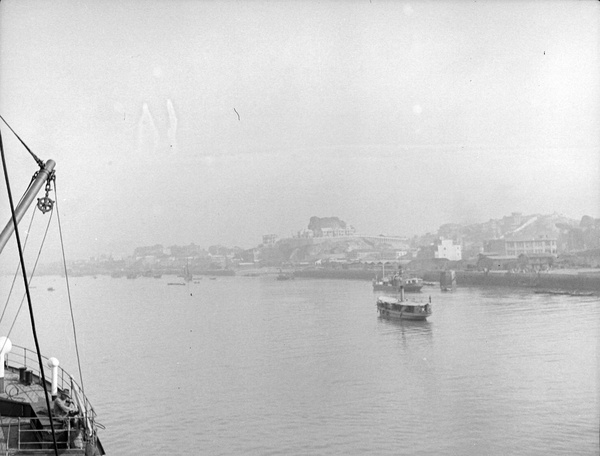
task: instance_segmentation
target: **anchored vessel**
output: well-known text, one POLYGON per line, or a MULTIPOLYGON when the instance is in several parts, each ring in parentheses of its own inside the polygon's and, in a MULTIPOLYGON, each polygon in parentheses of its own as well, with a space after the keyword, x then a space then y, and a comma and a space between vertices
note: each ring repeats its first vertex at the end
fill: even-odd
POLYGON ((54 210, 54 201, 48 197, 55 178, 54 173, 55 162, 51 160, 44 162, 38 158, 23 144, 39 165, 39 169, 18 205, 14 206, 8 178, 7 164, 0 134, 0 151, 12 217, 0 235, 0 255, 11 236, 15 234, 21 265, 21 270, 29 306, 36 349, 32 350, 12 344, 8 337, 0 337, 0 435, 0 455, 69 455, 94 456, 106 454, 98 437, 98 430, 104 427, 96 421, 96 413, 84 393, 83 388, 69 373, 63 370, 58 359, 53 357, 47 358, 41 355, 34 324, 33 311, 28 285, 30 278, 27 274, 21 248, 18 225, 42 187, 46 184, 46 196, 38 199, 36 207, 45 213, 54 210))
POLYGON ((393 276, 373 279, 373 291, 385 291, 389 293, 400 293, 400 289, 402 286, 405 292, 420 292, 424 284, 422 279, 416 277, 405 279, 398 275, 393 276))
POLYGON ((277 274, 276 280, 280 281, 287 280, 292 280, 295 278, 293 272, 289 273, 285 273, 280 270, 278 276, 277 274))

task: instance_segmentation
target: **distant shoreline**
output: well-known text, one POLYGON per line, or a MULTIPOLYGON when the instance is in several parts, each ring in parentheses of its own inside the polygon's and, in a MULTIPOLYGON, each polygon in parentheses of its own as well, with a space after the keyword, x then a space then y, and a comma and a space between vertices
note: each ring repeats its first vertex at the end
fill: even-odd
MULTIPOLYGON (((581 273, 577 274, 556 272, 535 274, 513 273, 502 271, 492 271, 487 274, 477 271, 456 271, 457 286, 492 287, 490 286, 532 289, 567 290, 572 291, 592 291, 600 293, 600 271, 593 273, 581 273)), ((318 269, 295 270, 294 276, 298 277, 332 279, 371 280, 377 275, 375 271, 368 270, 318 269)), ((440 271, 420 271, 413 274, 429 282, 439 282, 440 271)))
MULTIPOLYGON (((600 295, 600 269, 574 270, 554 270, 541 273, 515 273, 504 271, 490 271, 486 273, 479 271, 455 271, 457 287, 505 287, 535 291, 593 292, 600 295)), ((195 276, 227 276, 250 277, 275 276, 280 273, 292 274, 297 278, 331 279, 348 280, 371 281, 377 276, 381 276, 382 270, 366 269, 318 268, 311 267, 305 268, 296 268, 290 266, 285 268, 273 267, 215 270, 196 270, 192 271, 195 276)), ((428 286, 438 286, 442 271, 414 271, 406 270, 406 275, 422 278, 428 286)), ((111 275, 110 271, 90 271, 86 273, 70 274, 71 277, 105 275, 111 275)), ((172 275, 177 276, 178 272, 171 270, 167 271, 157 271, 164 275, 172 275)), ((3 272, 1 276, 10 276, 14 274, 3 272)), ((120 273, 117 277, 125 277, 125 273, 120 273)), ((36 275, 61 275, 59 274, 41 274, 36 275)), ((135 276, 141 277, 142 273, 135 276)))

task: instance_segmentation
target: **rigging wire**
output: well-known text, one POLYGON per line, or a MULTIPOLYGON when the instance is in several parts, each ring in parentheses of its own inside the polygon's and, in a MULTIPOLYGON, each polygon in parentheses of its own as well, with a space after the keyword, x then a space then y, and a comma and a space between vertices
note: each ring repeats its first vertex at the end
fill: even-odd
POLYGON ((60 217, 60 212, 58 208, 58 201, 56 179, 54 179, 54 192, 59 234, 64 271, 71 318, 73 331, 76 354, 82 393, 85 398, 85 393, 82 373, 79 350, 75 323, 68 275, 64 245, 60 217))
MULTIPOLYGON (((52 217, 52 211, 47 224, 41 244, 37 254, 36 260, 33 266, 30 274, 28 283, 31 285, 41 254, 42 250, 44 246, 49 229, 52 217)), ((15 325, 20 313, 26 297, 26 294, 24 294, 21 300, 21 302, 16 314, 10 327, 8 331, 7 337, 9 337, 15 325)))
MULTIPOLYGON (((14 288, 20 267, 19 262, 17 262, 15 273, 10 287, 4 307, 0 316, 0 325, 2 322, 9 303, 12 292, 14 288)), ((29 234, 31 233, 31 229, 35 216, 36 212, 35 209, 32 212, 32 216, 27 230, 26 231, 27 234, 23 246, 24 251, 28 244, 29 234)), ((24 197, 27 193, 31 187, 35 180, 39 172, 39 171, 33 175, 31 180, 27 188, 21 197, 17 205, 20 205, 24 197)), ((21 306, 22 306, 23 301, 22 299, 21 306)), ((19 309, 20 312, 20 306, 19 309)), ((14 321, 13 324, 14 327, 14 321)))
POLYGON ((1 129, 0 132, 0 155, 2 163, 8 198, 14 227, 14 231, 24 282, 30 314, 31 325, 34 338, 42 382, 44 389, 46 405, 51 417, 50 422, 55 456, 58 456, 58 450, 55 431, 51 413, 50 403, 40 349, 35 325, 35 321, 25 265, 21 242, 15 210, 14 202, 12 196, 2 138, 1 129))
POLYGON ((0 119, 2 120, 15 136, 21 143, 34 159, 39 166, 42 167, 44 166, 44 162, 32 152, 32 151, 26 144, 18 135, 7 122, 0 114, 0 119))
MULTIPOLYGON (((4 307, 0 316, 0 324, 2 323, 5 314, 9 304, 16 281, 18 276, 18 272, 20 268, 20 264, 17 264, 16 268, 9 291, 7 297, 4 307)), ((23 246, 24 251, 26 249, 28 242, 30 232, 31 234, 31 229, 36 212, 34 209, 26 234, 27 233, 23 246)), ((21 310, 19 306, 19 310, 17 313, 21 310)), ((23 299, 21 303, 22 306, 23 299)), ((9 330, 9 332, 8 338, 10 334, 9 330)))

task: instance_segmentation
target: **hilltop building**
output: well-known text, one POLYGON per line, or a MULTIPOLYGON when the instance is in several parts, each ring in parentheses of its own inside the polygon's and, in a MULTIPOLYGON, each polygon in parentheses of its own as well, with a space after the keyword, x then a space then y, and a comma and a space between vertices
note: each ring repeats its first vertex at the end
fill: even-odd
POLYGON ((326 227, 322 227, 318 233, 318 237, 337 237, 350 236, 354 235, 355 231, 353 227, 345 228, 338 227, 334 228, 326 227))
POLYGON ((275 244, 278 239, 278 235, 274 234, 267 234, 262 236, 262 244, 265 246, 272 246, 275 244))
POLYGON ((315 237, 314 236, 314 231, 309 229, 304 229, 297 232, 297 238, 306 238, 306 239, 315 237))

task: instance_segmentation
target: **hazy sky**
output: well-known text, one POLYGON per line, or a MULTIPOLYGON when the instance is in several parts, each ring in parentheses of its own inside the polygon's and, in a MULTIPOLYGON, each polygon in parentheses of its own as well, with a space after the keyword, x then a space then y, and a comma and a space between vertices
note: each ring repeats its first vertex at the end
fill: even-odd
MULTIPOLYGON (((476 223, 519 211, 526 214, 556 212, 577 219, 586 214, 599 218, 600 112, 600 4, 596 1, 439 1, 435 2, 349 1, 53 1, 3 0, 0 4, 0 113, 40 157, 56 159, 59 206, 67 248, 74 258, 100 253, 131 254, 135 246, 184 244, 256 246, 266 232, 285 236, 307 227, 310 216, 338 216, 364 234, 423 234, 449 222, 476 223)), ((34 169, 24 151, 3 127, 13 186, 23 188, 34 169)), ((7 214, 3 184, 1 212, 7 214)))

